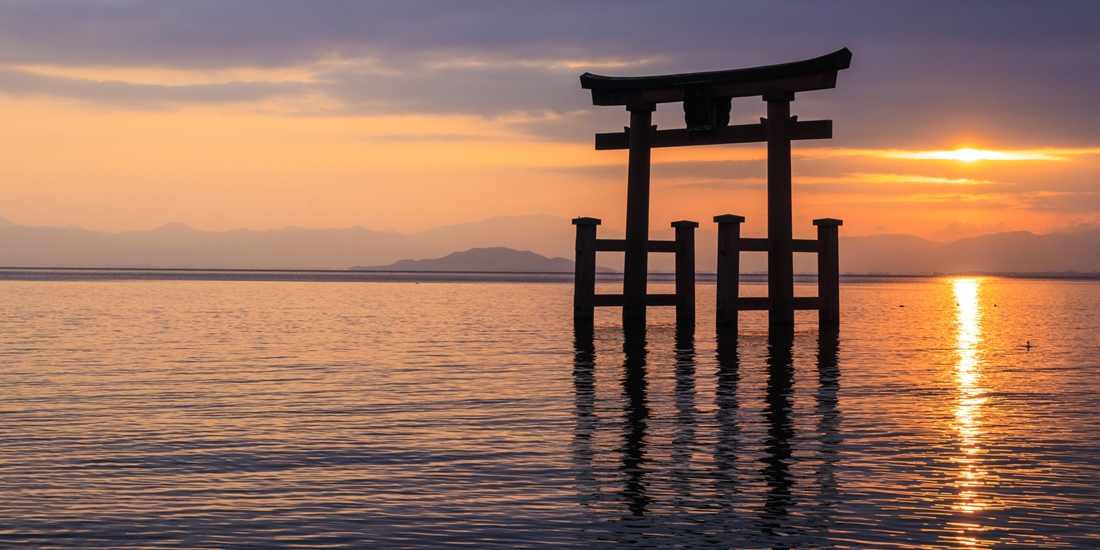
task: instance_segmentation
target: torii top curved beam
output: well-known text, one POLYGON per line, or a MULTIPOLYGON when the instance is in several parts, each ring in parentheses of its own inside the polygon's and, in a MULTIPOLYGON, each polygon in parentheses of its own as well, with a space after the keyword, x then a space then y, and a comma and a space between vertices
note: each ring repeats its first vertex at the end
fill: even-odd
POLYGON ((767 66, 720 71, 638 77, 611 77, 586 73, 580 76, 582 88, 592 90, 593 104, 603 106, 679 102, 684 100, 684 89, 703 87, 709 97, 716 98, 759 96, 767 94, 791 94, 797 92, 835 88, 838 70, 849 68, 852 54, 846 47, 830 54, 807 60, 767 66))

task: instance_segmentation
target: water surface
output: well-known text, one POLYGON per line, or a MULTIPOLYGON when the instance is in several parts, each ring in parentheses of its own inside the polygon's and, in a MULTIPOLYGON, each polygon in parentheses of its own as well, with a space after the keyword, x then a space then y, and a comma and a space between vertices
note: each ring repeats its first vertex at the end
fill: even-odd
MULTIPOLYGON (((720 548, 1094 548, 1100 545, 1100 423, 1094 413, 1100 403, 1100 282, 984 278, 845 279, 840 333, 820 332, 808 311, 791 334, 768 333, 763 313, 744 313, 740 336, 713 334, 713 285, 701 285, 697 331, 676 330, 671 310, 652 309, 647 333, 623 335, 614 310, 599 310, 594 330, 575 332, 570 319, 572 286, 556 278, 321 281, 304 275, 297 280, 185 280, 7 276, 0 283, 0 438, 0 545, 45 548, 497 547, 720 548)), ((764 285, 745 285, 743 294, 763 294, 764 285)))

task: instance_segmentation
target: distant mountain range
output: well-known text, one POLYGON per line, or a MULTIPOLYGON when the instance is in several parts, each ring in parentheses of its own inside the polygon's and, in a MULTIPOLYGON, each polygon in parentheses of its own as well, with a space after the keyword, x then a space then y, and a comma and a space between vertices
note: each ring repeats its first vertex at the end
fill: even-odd
POLYGON ((1038 235, 1026 231, 998 233, 962 239, 947 243, 934 242, 907 235, 880 235, 860 237, 842 237, 839 244, 842 273, 874 273, 879 272, 899 274, 956 273, 1056 273, 1063 272, 1100 273, 1100 229, 1085 232, 1038 235))
MULTIPOLYGON (((441 271, 464 272, 507 272, 572 273, 575 268, 575 261, 559 257, 550 258, 528 251, 519 251, 503 247, 479 248, 453 253, 439 259, 401 260, 390 265, 368 267, 354 266, 351 270, 390 271, 411 271, 430 272, 441 271)), ((607 272, 614 271, 608 268, 597 268, 598 271, 607 272)))
POLYGON ((384 265, 405 259, 439 258, 453 252, 474 248, 501 247, 532 251, 547 257, 572 257, 574 229, 569 220, 545 215, 492 218, 481 222, 445 226, 414 234, 375 231, 359 227, 339 229, 306 229, 294 227, 267 231, 240 230, 205 232, 176 222, 152 230, 111 233, 89 231, 78 227, 29 227, 16 225, 0 217, 0 267, 117 267, 242 269, 255 268, 288 269, 344 269, 358 265, 384 265))
MULTIPOLYGON (((497 271, 484 266, 511 266, 507 270, 534 271, 571 271, 575 230, 568 219, 545 215, 497 217, 478 222, 446 226, 411 234, 375 231, 359 227, 339 229, 290 228, 266 231, 241 230, 206 232, 174 222, 153 230, 110 233, 89 231, 78 227, 25 227, 0 218, 0 267, 118 267, 260 269, 346 269, 356 266, 380 266, 371 269, 454 270, 497 271), (476 252, 472 249, 504 249, 512 251, 476 252), (441 269, 442 264, 466 267, 441 269), (491 262, 474 269, 477 262, 491 262)), ((1038 235, 1027 232, 1006 232, 942 243, 907 235, 880 235, 840 238, 841 273, 890 273, 894 274, 973 273, 1100 272, 1100 229, 1085 232, 1038 235)), ((698 271, 714 271, 716 258, 716 230, 703 226, 697 233, 698 271)), ((743 272, 766 272, 766 254, 753 252, 742 256, 743 272)), ((672 254, 653 254, 650 268, 656 271, 672 271, 672 254)), ((814 272, 816 263, 812 254, 796 254, 796 272, 814 272)), ((600 265, 620 270, 623 254, 600 254, 600 265)), ((623 233, 600 227, 600 238, 621 238, 623 233)), ((655 239, 672 239, 671 228, 652 232, 655 239)))

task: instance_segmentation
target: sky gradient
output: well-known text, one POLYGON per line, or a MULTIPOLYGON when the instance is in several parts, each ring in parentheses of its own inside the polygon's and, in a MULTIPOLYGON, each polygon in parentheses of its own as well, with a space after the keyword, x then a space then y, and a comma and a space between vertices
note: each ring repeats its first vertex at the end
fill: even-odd
MULTIPOLYGON (((22 225, 76 225, 95 230, 149 229, 175 220, 204 230, 351 227, 408 232, 502 215, 600 216, 608 227, 622 229, 625 212, 626 152, 594 152, 592 134, 620 130, 630 119, 621 107, 594 107, 576 77, 585 72, 621 76, 728 69, 801 60, 848 47, 854 54, 851 68, 840 73, 836 89, 798 94, 791 111, 802 119, 834 119, 834 139, 794 144, 795 234, 812 236, 811 218, 842 217, 844 234, 908 233, 939 241, 1005 230, 1058 231, 1100 227, 1100 112, 1095 103, 1100 85, 1100 2, 537 2, 94 2, 12 1, 0 5, 0 216, 22 225)), ((713 215, 727 212, 746 216, 745 234, 762 237, 765 227, 763 144, 654 150, 651 226, 659 229, 680 218, 708 223, 713 215)), ((765 115, 764 102, 751 98, 733 101, 732 123, 750 123, 765 115)), ((683 127, 680 104, 663 104, 654 116, 659 128, 683 127)))

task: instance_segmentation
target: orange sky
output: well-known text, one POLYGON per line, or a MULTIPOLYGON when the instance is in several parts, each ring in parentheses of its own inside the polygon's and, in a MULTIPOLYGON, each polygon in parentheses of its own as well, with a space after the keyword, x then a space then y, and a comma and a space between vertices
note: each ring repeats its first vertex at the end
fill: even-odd
MULTIPOLYGON (((567 217, 586 215, 602 217, 610 228, 623 226, 626 152, 596 152, 590 144, 546 140, 510 131, 508 127, 479 117, 444 115, 360 116, 306 116, 282 112, 278 105, 184 106, 156 111, 133 111, 64 99, 0 97, 0 122, 7 130, 0 137, 0 174, 5 196, 0 215, 22 225, 76 225, 97 230, 149 229, 175 220, 203 229, 360 226, 406 232, 507 214, 547 213, 567 217)), ((953 147, 982 147, 982 143, 934 143, 927 150, 849 149, 827 142, 795 144, 795 217, 804 233, 811 233, 810 219, 829 216, 846 219, 846 234, 909 233, 940 240, 1004 230, 1045 231, 1097 219, 1094 212, 1059 209, 1060 201, 1072 200, 1073 182, 1097 173, 1100 148, 1008 151, 1026 160, 954 160, 910 158, 953 147)), ((742 145, 655 150, 652 225, 662 227, 674 219, 708 220, 717 213, 745 214, 749 234, 764 230, 764 147, 742 145)))
MULTIPOLYGON (((502 215, 545 213, 566 217, 585 215, 603 218, 606 227, 623 228, 626 152, 595 152, 592 133, 614 131, 629 122, 621 108, 594 108, 575 79, 585 69, 606 74, 647 74, 692 64, 655 56, 569 51, 555 55, 497 54, 490 45, 416 53, 416 70, 439 77, 433 93, 445 93, 453 71, 455 105, 445 108, 397 103, 401 87, 372 92, 370 88, 399 70, 382 55, 311 50, 305 58, 217 63, 173 60, 171 53, 134 60, 108 50, 97 58, 7 59, 0 69, 0 216, 21 225, 75 225, 94 230, 150 229, 175 220, 205 230, 359 226, 407 232, 502 215), (520 107, 462 106, 463 93, 480 102, 466 87, 470 70, 502 79, 534 72, 555 86, 525 109, 520 98, 502 96, 520 107), (279 87, 279 91, 219 99, 189 100, 189 93, 226 93, 250 85, 279 87), (361 77, 358 97, 317 83, 333 82, 335 70, 361 77)), ((889 89, 873 72, 892 70, 879 50, 858 48, 874 41, 851 30, 837 33, 853 42, 853 68, 840 74, 837 89, 804 94, 791 107, 802 119, 833 118, 835 140, 795 143, 795 234, 812 235, 812 217, 843 218, 845 234, 908 233, 940 241, 1004 230, 1055 231, 1100 224, 1100 133, 1076 128, 1062 136, 1018 107, 1032 100, 1039 111, 1042 96, 987 103, 972 117, 959 116, 952 102, 906 107, 910 94, 881 98, 889 89), (907 111, 882 131, 877 114, 907 111), (869 88, 882 103, 867 109, 869 88)), ((675 218, 708 222, 713 215, 728 212, 747 216, 746 233, 764 234, 764 147, 742 145, 655 150, 651 225, 659 229, 675 218)), ((807 55, 759 54, 767 62, 789 61, 833 51, 839 40, 818 40, 831 47, 809 45, 807 55)), ((762 101, 735 100, 734 116, 748 122, 766 113, 762 101)), ((682 124, 679 104, 661 105, 656 121, 665 128, 682 124)))

